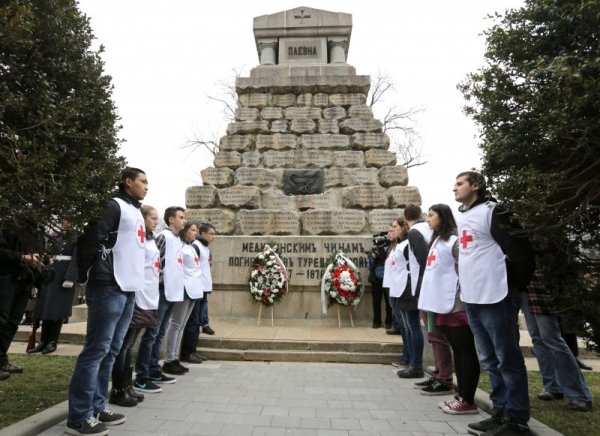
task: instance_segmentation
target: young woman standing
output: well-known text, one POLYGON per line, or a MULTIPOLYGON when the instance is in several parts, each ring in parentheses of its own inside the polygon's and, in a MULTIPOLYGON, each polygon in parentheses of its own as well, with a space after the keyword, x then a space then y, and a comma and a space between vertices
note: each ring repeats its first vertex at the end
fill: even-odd
POLYGON ((445 413, 453 414, 478 414, 477 406, 474 401, 474 397, 479 378, 480 368, 473 335, 470 329, 464 306, 459 297, 460 289, 458 285, 457 263, 458 253, 456 230, 456 223, 449 206, 442 204, 437 204, 430 208, 428 214, 428 223, 433 232, 426 268, 423 279, 419 304, 420 309, 434 313, 435 327, 444 333, 453 351, 455 368, 457 379, 457 395, 452 399, 439 404, 445 413))

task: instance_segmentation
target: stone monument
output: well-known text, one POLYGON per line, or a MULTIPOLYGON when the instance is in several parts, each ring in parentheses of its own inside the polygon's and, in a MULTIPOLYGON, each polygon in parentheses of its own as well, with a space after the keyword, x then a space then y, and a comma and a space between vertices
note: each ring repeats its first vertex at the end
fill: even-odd
MULTIPOLYGON (((235 318, 257 317, 258 307, 250 301, 247 280, 252 259, 265 242, 276 241, 289 273, 290 294, 275 309, 276 319, 334 322, 335 313, 323 316, 320 309, 320 280, 332 254, 341 248, 362 269, 363 279, 368 288, 365 252, 372 246, 372 235, 386 230, 394 218, 402 215, 405 204, 421 204, 419 189, 408 185, 407 168, 396 164, 396 155, 388 150, 390 141, 366 103, 370 85, 370 76, 357 75, 354 67, 346 63, 352 28, 352 15, 302 7, 254 18, 254 33, 260 65, 251 70, 250 77, 237 78, 236 89, 239 99, 235 121, 228 125, 226 135, 221 138, 213 166, 201 172, 203 185, 189 187, 186 192, 187 217, 214 223, 219 234, 212 250, 215 291, 211 297, 211 316, 235 318)), ((371 300, 368 291, 353 315, 359 324, 371 323, 371 300)))

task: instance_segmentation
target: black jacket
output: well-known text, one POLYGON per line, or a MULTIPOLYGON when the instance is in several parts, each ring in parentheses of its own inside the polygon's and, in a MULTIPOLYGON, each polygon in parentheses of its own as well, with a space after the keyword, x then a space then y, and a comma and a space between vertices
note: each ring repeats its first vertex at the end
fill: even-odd
POLYGON ((5 276, 9 275, 13 276, 18 274, 23 253, 23 248, 17 234, 4 226, 0 226, 0 276, 5 276))
MULTIPOLYGON (((91 223, 83 234, 78 240, 78 281, 82 283, 89 281, 99 284, 108 285, 117 285, 114 275, 112 249, 116 242, 120 217, 120 207, 117 202, 111 199, 107 203, 100 218, 91 223)), ((112 197, 117 197, 128 203, 140 209, 141 203, 123 191, 119 191, 112 197)))
MULTIPOLYGON (((508 284, 509 288, 515 288, 525 293, 534 273, 535 267, 535 254, 532 248, 530 241, 525 232, 513 215, 499 206, 496 206, 492 213, 490 231, 493 238, 502 250, 506 257, 507 275, 508 284)), ((497 202, 492 198, 480 197, 469 209, 473 208, 488 201, 497 202)), ((462 206, 458 210, 464 213, 467 209, 462 206)))

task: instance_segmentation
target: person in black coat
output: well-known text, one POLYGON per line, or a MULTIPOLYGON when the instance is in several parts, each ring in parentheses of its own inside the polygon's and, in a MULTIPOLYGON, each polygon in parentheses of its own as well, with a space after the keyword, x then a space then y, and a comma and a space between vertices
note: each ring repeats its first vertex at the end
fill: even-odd
POLYGON ((35 279, 34 271, 40 272, 43 266, 38 253, 32 253, 32 244, 28 243, 12 223, 0 222, 0 380, 6 379, 12 374, 20 373, 24 370, 9 363, 7 353, 24 313, 35 279))
POLYGON ((57 232, 52 243, 59 254, 53 257, 52 268, 56 271, 54 280, 41 288, 32 318, 42 321, 41 335, 40 342, 32 349, 26 352, 48 354, 56 350, 59 337, 64 320, 72 316, 72 305, 78 273, 76 255, 76 246, 68 240, 66 233, 70 226, 67 222, 62 224, 65 234, 57 232))

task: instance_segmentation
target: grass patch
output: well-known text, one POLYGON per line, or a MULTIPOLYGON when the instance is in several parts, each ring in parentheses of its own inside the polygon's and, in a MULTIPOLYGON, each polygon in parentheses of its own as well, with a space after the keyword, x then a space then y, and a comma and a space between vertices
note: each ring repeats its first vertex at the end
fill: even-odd
MULTIPOLYGON (((531 413, 534 418, 554 429, 566 435, 573 435, 596 434, 600 428, 600 410, 596 406, 592 412, 586 413, 566 411, 565 407, 566 401, 562 400, 544 401, 537 399, 536 395, 543 390, 543 386, 541 376, 539 371, 528 371, 528 379, 529 393, 531 408, 531 413)), ((585 372, 584 376, 594 399, 600 398, 600 373, 595 373, 585 372)), ((486 373, 482 371, 482 375, 479 384, 479 388, 487 392, 491 391, 489 379, 486 373)))
POLYGON ((66 400, 68 396, 68 389, 72 373, 75 365, 76 357, 72 356, 52 356, 36 354, 32 355, 24 355, 10 354, 9 358, 11 363, 24 368, 24 372, 20 374, 14 374, 8 379, 0 382, 0 428, 6 427, 61 402, 66 400))

